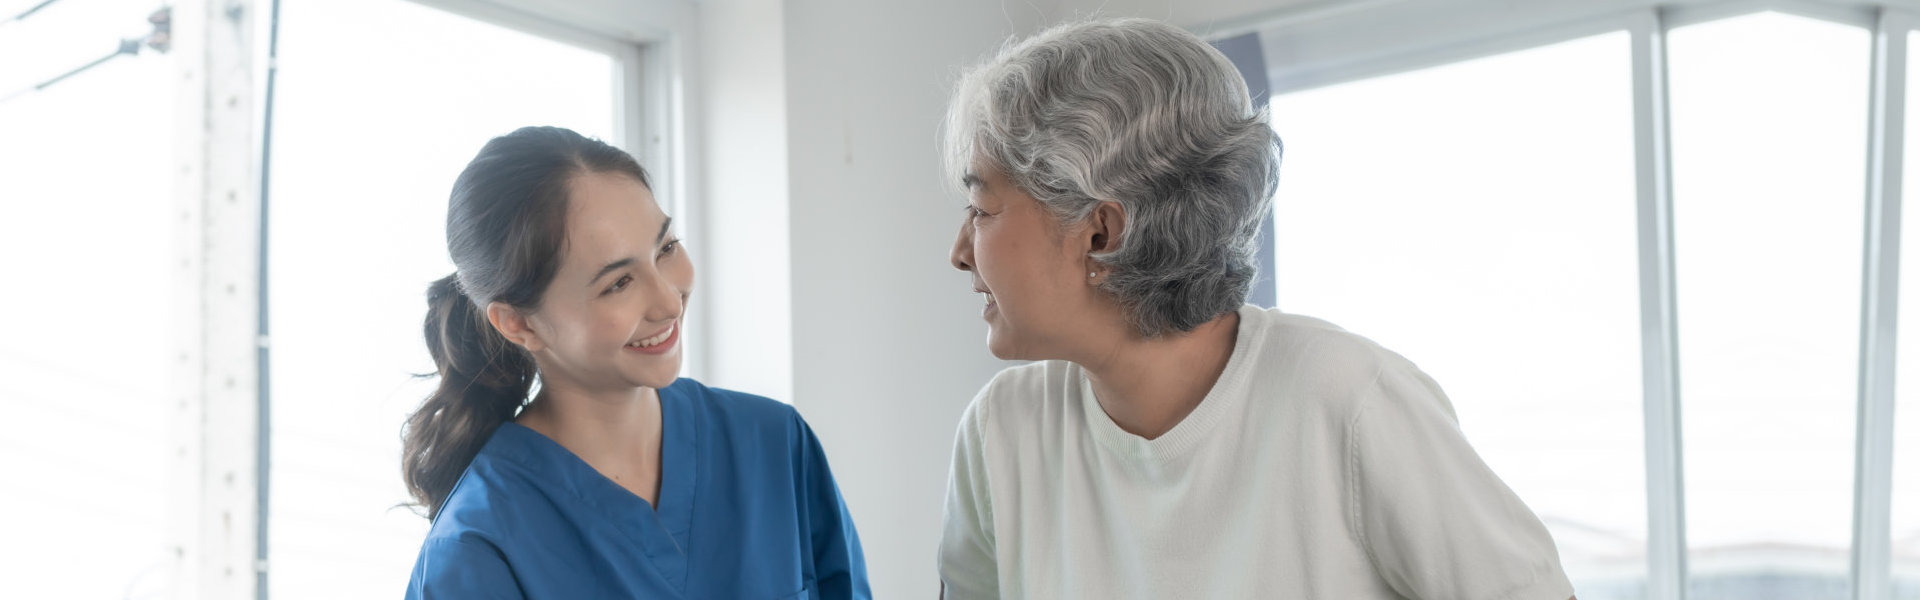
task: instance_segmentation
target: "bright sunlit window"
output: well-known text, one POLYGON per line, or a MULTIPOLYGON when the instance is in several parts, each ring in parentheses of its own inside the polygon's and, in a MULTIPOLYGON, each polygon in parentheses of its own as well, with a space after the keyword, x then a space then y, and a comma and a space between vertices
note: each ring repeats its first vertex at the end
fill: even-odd
POLYGON ((1838 598, 1846 593, 1851 537, 1857 389, 1869 49, 1866 29, 1768 13, 1680 28, 1669 34, 1676 250, 1690 588, 1694 597, 1733 598, 1754 592, 1743 580, 1769 575, 1805 597, 1838 598))
MULTIPOLYGON (((170 485, 173 320, 174 144, 171 61, 156 53, 118 57, 36 92, 25 90, 114 52, 121 39, 145 35, 154 2, 101 0, 53 4, 28 19, 0 26, 0 206, 0 314, 7 314, 7 344, 0 348, 0 413, 7 417, 0 453, 0 598, 149 598, 166 590, 171 555, 167 545, 170 485)), ((30 6, 4 1, 0 11, 10 18, 30 6)))
MULTIPOLYGON (((1643 598, 1646 538, 1630 64, 1624 32, 1275 98, 1273 119, 1289 150, 1276 206, 1278 304, 1285 310, 1324 317, 1406 354, 1449 389, 1467 436, 1490 464, 1550 526, 1581 598, 1643 598)), ((1867 29, 1775 13, 1762 13, 1677 28, 1669 34, 1675 253, 1690 598, 1744 598, 1767 589, 1815 599, 1846 596, 1852 537, 1869 48, 1867 29)), ((1897 598, 1920 598, 1919 446, 1896 443, 1893 570, 1897 598)), ((1896 440, 1920 439, 1920 386, 1901 385, 1896 440)), ((1901 380, 1920 381, 1920 352, 1901 352, 1901 380)), ((1920 279, 1920 261, 1906 262, 1908 290, 1920 279)), ((1910 323, 1920 302, 1903 302, 1910 323)))
POLYGON ((1277 303, 1282 310, 1323 318, 1403 354, 1437 379, 1451 398, 1468 439, 1491 466, 1545 522, 1557 541, 1568 573, 1583 600, 1637 598, 1646 575, 1646 505, 1642 424, 1632 97, 1628 36, 1616 33, 1446 66, 1276 97, 1271 105, 1274 124, 1286 147, 1276 205, 1277 303))
POLYGON ((434 371, 422 339, 426 284, 453 271, 444 241, 446 205, 455 176, 488 139, 526 125, 556 125, 614 142, 616 60, 610 56, 399 0, 285 0, 272 166, 270 284, 272 351, 271 595, 277 599, 391 597, 405 586, 428 521, 400 505, 408 500, 398 466, 401 421, 431 389, 432 381, 412 377, 434 371))

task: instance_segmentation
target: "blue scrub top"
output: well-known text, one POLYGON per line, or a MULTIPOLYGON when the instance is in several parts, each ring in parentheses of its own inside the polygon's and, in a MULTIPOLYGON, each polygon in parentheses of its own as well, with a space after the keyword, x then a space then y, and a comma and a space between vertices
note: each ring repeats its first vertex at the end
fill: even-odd
POLYGON ((522 425, 508 423, 497 430, 472 462, 440 510, 421 549, 406 596, 411 600, 492 598, 835 599, 871 597, 857 534, 814 433, 792 407, 766 398, 715 388, 684 378, 659 391, 663 422, 662 468, 658 510, 598 472, 558 443, 522 425))

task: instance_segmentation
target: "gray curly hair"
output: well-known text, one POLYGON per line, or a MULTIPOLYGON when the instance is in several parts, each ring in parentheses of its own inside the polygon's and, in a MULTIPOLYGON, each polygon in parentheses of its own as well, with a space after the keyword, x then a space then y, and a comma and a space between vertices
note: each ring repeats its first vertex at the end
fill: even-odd
POLYGON ((1243 305, 1257 272, 1257 237, 1275 191, 1282 147, 1263 110, 1253 109, 1245 83, 1227 57, 1188 31, 1142 18, 1064 24, 1004 47, 995 58, 964 73, 949 107, 944 128, 945 163, 951 181, 960 181, 977 157, 1004 173, 1062 223, 1085 221, 1102 201, 1118 202, 1127 216, 1118 247, 1092 256, 1111 272, 1099 288, 1120 301, 1137 333, 1147 337, 1187 331, 1243 305))

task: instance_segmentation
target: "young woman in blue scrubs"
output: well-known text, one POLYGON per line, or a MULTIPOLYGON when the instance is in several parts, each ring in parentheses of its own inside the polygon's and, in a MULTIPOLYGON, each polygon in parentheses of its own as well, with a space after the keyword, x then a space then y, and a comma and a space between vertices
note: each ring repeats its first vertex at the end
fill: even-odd
POLYGON ((676 377, 682 362, 681 326, 695 278, 686 251, 650 191, 647 174, 627 153, 565 129, 524 128, 489 142, 455 182, 447 220, 448 248, 457 271, 431 285, 424 337, 437 367, 439 386, 405 425, 404 480, 433 521, 407 589, 409 598, 690 598, 817 599, 870 598, 861 548, 818 439, 789 405, 676 377))

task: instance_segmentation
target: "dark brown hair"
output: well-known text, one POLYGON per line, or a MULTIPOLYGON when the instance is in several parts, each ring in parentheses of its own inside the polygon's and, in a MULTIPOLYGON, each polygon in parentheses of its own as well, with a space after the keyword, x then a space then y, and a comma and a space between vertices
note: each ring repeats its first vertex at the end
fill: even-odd
POLYGON ((414 500, 433 519, 476 454, 499 427, 513 419, 528 397, 538 373, 533 357, 523 348, 505 339, 487 320, 484 307, 495 301, 529 312, 538 309, 543 293, 558 272, 564 247, 569 184, 574 175, 591 172, 627 174, 650 188, 647 173, 627 152, 559 127, 527 127, 489 141, 458 177, 452 190, 447 215, 446 245, 457 271, 430 284, 424 330, 426 345, 436 365, 438 387, 408 419, 403 429, 403 478, 414 500))

